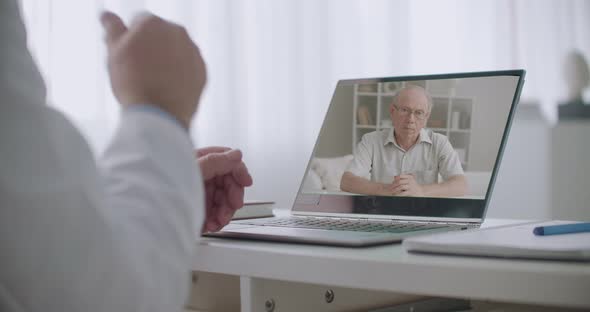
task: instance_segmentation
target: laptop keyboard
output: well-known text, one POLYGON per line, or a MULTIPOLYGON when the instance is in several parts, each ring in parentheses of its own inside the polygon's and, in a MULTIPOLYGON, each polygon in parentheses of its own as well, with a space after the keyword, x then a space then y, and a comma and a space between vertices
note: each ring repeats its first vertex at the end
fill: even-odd
POLYGON ((251 219, 235 221, 231 223, 236 224, 264 226, 284 227, 314 229, 351 231, 389 233, 398 233, 445 228, 460 230, 468 226, 432 223, 421 223, 411 222, 360 220, 350 219, 342 219, 319 217, 279 217, 277 218, 251 219))

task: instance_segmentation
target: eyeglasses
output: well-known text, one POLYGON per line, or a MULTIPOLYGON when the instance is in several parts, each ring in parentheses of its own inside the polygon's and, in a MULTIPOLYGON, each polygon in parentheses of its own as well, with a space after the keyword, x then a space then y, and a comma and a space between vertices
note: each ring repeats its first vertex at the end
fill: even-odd
POLYGON ((419 120, 423 120, 427 117, 427 113, 425 111, 421 110, 412 110, 404 107, 400 108, 396 105, 394 105, 395 108, 398 112, 399 110, 400 115, 406 117, 410 116, 412 114, 419 120))

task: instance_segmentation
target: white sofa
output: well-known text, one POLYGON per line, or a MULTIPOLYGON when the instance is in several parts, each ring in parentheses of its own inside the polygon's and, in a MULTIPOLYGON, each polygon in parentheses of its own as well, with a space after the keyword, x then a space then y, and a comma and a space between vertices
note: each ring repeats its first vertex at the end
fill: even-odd
POLYGON ((313 158, 310 165, 309 171, 305 178, 303 188, 305 190, 317 190, 336 191, 340 191, 340 181, 344 172, 353 158, 352 154, 343 156, 331 158, 313 158))

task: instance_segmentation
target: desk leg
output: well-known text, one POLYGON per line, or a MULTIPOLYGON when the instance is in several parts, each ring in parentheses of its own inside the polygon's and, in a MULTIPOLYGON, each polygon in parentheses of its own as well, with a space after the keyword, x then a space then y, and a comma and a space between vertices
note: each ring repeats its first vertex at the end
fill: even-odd
POLYGON ((186 306, 190 311, 209 312, 214 312, 221 311, 228 312, 240 310, 240 281, 238 276, 215 273, 196 271, 192 273, 192 287, 189 299, 186 306))
POLYGON ((256 287, 252 284, 255 284, 255 279, 250 277, 242 276, 240 278, 240 300, 241 312, 264 311, 261 307, 264 307, 264 296, 260 292, 260 287, 256 287))

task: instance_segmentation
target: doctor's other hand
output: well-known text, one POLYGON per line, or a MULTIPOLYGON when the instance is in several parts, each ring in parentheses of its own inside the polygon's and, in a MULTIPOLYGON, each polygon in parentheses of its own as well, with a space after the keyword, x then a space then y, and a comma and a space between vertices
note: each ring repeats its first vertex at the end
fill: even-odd
POLYGON ((113 93, 123 107, 138 104, 154 105, 167 112, 180 121, 183 126, 188 129, 199 102, 200 97, 206 81, 206 72, 205 65, 198 48, 193 42, 184 28, 176 24, 169 22, 149 13, 142 13, 135 17, 128 28, 118 16, 111 12, 102 12, 100 19, 105 31, 105 40, 108 52, 108 67, 113 93))
POLYGON ((413 174, 403 174, 395 177, 394 176, 394 180, 390 187, 390 189, 393 195, 402 196, 424 196, 424 191, 422 185, 418 184, 413 174))
POLYGON ((242 154, 240 150, 233 149, 226 147, 219 147, 215 146, 198 149, 196 155, 201 171, 205 185, 206 201, 206 217, 202 232, 212 232, 217 231, 230 222, 236 210, 242 207, 244 202, 244 191, 245 187, 251 186, 253 182, 246 166, 242 160, 242 154))

